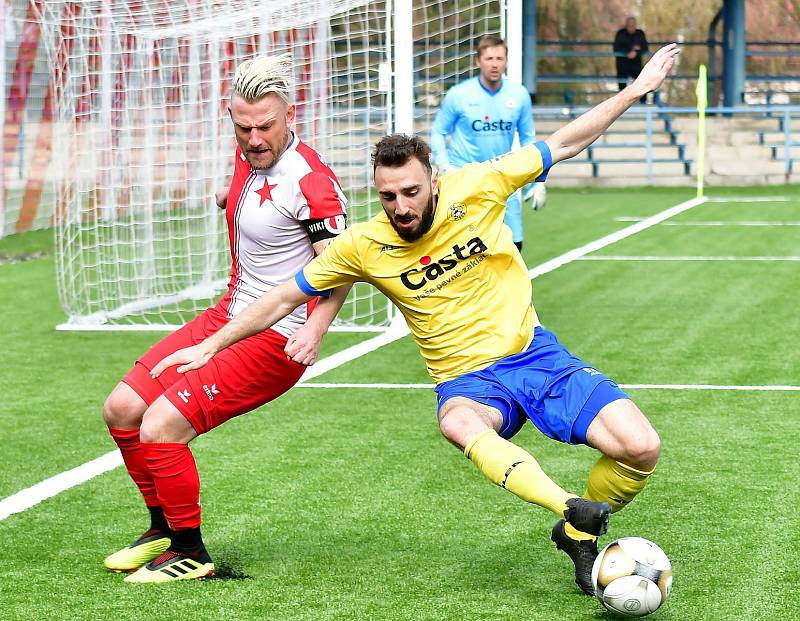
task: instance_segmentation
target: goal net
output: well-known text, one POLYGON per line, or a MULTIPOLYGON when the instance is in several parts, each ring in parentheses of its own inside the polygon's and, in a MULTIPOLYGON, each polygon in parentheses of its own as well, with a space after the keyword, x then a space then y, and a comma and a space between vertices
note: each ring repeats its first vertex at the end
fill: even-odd
MULTIPOLYGON (((294 57, 297 113, 294 129, 300 138, 319 152, 337 175, 349 199, 348 222, 366 221, 381 208, 371 185, 370 147, 397 126, 394 103, 404 87, 413 99, 413 117, 404 124, 425 136, 445 89, 474 73, 474 41, 482 34, 503 32, 505 2, 482 0, 436 1, 272 0, 30 0, 38 16, 52 71, 54 164, 51 168, 58 188, 55 210, 57 278, 61 301, 68 318, 66 329, 148 329, 179 326, 213 303, 225 288, 231 267, 224 214, 214 206, 213 194, 230 180, 235 144, 227 109, 232 75, 239 62, 256 55, 289 52, 294 57), (393 72, 397 54, 413 57, 412 85, 401 85, 393 72), (411 32, 394 31, 395 9, 408 5, 413 25, 411 32)), ((356 284, 336 323, 345 329, 380 329, 392 322, 393 308, 370 284, 356 284)))

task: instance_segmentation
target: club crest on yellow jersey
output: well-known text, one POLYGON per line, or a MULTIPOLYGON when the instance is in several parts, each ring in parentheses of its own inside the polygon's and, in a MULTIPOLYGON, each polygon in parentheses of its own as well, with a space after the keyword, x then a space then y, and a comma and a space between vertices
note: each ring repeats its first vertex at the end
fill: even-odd
POLYGON ((466 214, 466 204, 459 202, 453 204, 449 207, 448 214, 448 219, 455 221, 461 220, 466 214))

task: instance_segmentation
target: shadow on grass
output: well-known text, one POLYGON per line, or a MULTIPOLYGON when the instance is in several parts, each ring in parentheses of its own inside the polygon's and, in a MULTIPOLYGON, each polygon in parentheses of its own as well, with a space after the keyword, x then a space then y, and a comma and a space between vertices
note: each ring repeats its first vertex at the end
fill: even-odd
POLYGON ((215 563, 215 573, 207 579, 211 580, 248 580, 253 578, 242 569, 242 564, 238 558, 234 560, 224 560, 215 563))

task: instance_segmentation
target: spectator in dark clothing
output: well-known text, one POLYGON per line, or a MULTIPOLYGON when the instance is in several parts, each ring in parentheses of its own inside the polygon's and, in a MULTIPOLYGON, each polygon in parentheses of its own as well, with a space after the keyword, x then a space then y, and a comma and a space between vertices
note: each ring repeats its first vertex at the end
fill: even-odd
MULTIPOLYGON (((616 34, 613 46, 615 54, 616 68, 619 90, 623 90, 626 86, 629 77, 635 81, 642 69, 642 54, 648 51, 648 44, 644 32, 638 28, 635 17, 627 17, 625 27, 620 29, 616 34)), ((640 99, 640 103, 646 103, 646 95, 640 99)))

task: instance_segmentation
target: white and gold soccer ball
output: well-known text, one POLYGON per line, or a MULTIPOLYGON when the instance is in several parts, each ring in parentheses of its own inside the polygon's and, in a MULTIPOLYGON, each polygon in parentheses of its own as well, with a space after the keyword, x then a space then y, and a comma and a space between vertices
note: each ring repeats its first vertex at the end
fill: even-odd
POLYGON ((637 537, 625 537, 610 543, 600 552, 593 565, 592 580, 596 595, 606 609, 618 615, 630 617, 642 617, 657 610, 668 598, 672 584, 672 570, 670 560, 661 548, 651 541, 637 537))

